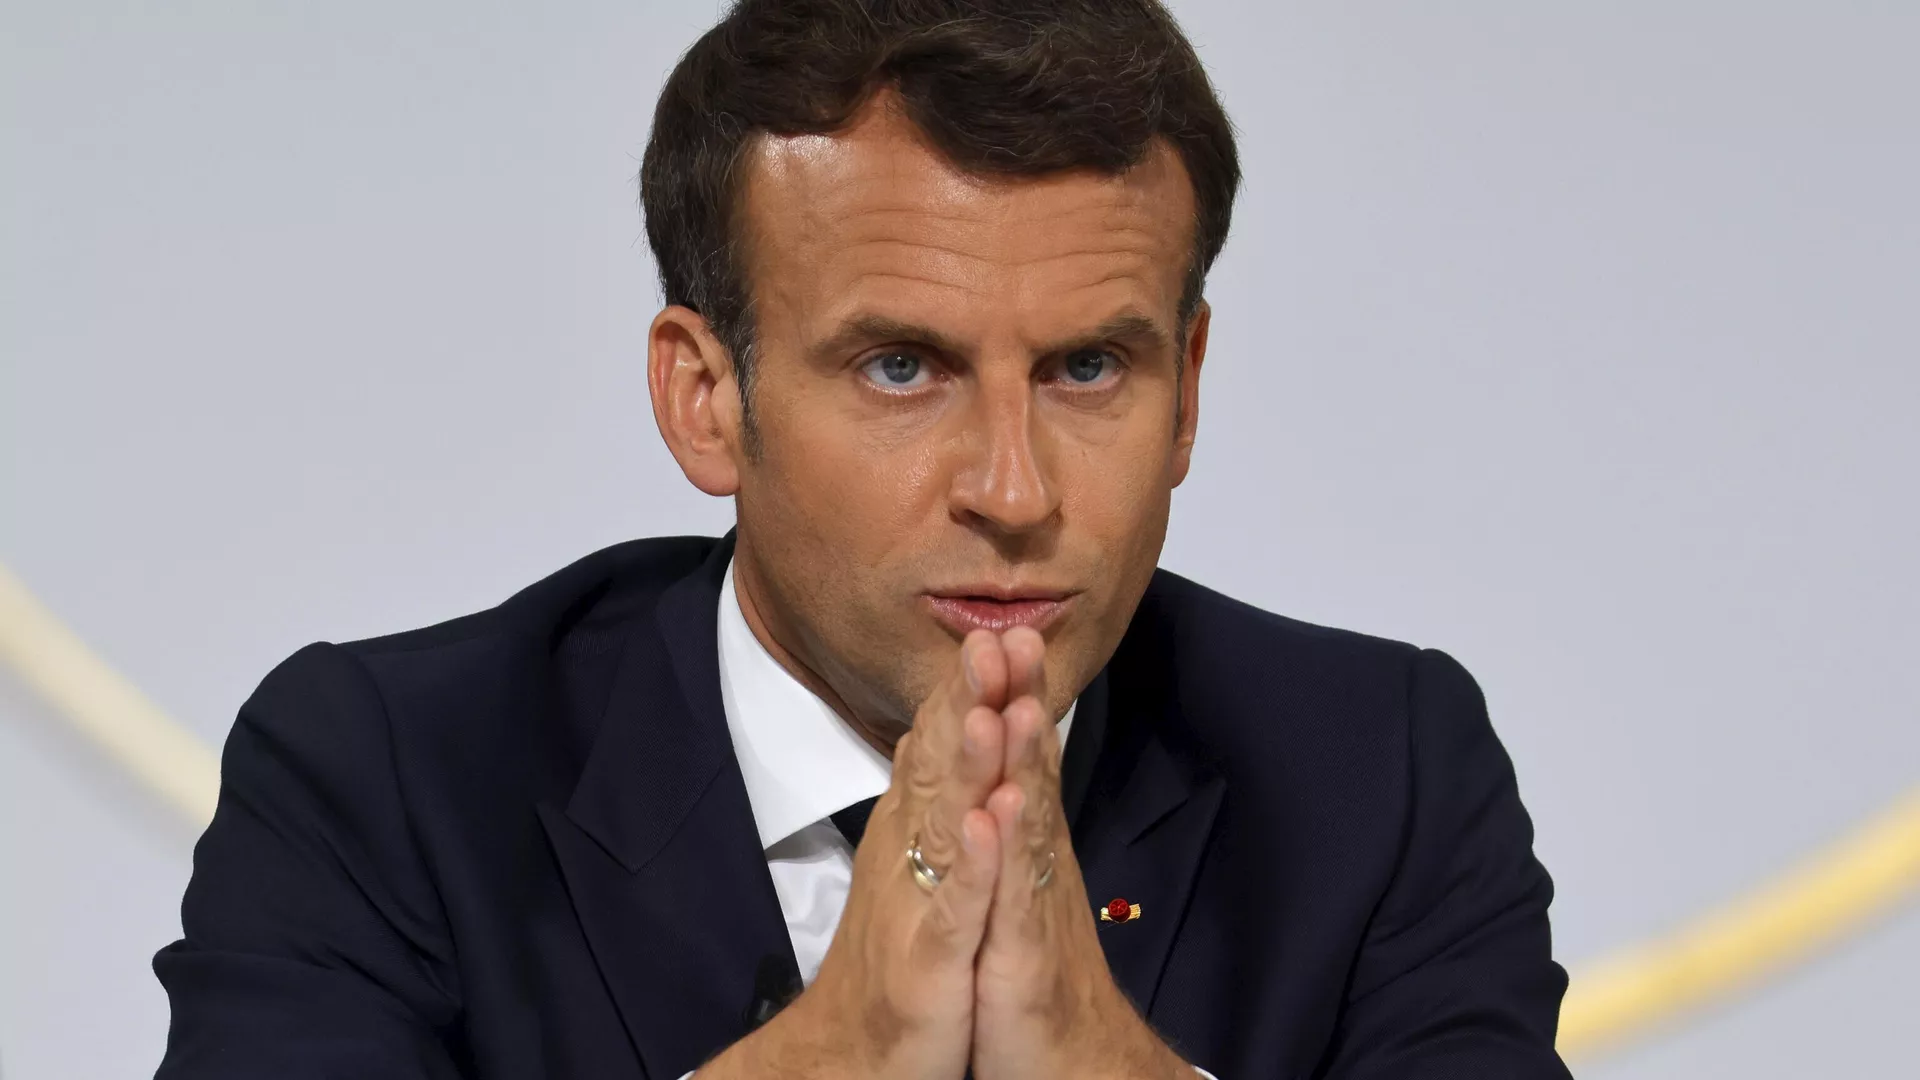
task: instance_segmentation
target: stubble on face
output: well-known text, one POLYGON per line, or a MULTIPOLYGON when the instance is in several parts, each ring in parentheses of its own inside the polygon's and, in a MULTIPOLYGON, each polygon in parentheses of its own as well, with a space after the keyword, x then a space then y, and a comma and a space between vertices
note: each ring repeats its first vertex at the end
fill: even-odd
POLYGON ((1158 144, 1137 167, 1116 177, 1080 171, 1036 178, 977 178, 948 164, 883 93, 837 135, 761 138, 749 154, 743 213, 757 339, 753 391, 758 453, 740 463, 736 580, 750 624, 778 659, 883 750, 907 730, 916 707, 954 662, 966 618, 1041 618, 1047 645, 1047 706, 1057 719, 1114 651, 1146 587, 1164 541, 1172 490, 1186 469, 1178 439, 1180 302, 1191 245, 1194 196, 1178 157, 1158 144))

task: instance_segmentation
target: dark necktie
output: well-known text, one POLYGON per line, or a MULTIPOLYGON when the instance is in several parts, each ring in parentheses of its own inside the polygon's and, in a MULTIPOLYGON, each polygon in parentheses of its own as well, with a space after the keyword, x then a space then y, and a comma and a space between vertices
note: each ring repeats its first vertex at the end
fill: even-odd
POLYGON ((877 800, 877 796, 855 803, 830 815, 832 822, 852 846, 857 848, 863 835, 869 817, 877 800))

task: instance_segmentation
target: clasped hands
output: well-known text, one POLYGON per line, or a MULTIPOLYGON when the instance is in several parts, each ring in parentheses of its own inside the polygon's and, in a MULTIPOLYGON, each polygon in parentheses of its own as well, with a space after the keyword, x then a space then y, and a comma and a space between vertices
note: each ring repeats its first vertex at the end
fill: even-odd
POLYGON ((1153 1032, 1114 983, 1098 940, 1095 919, 1070 843, 1060 796, 1060 743, 1044 694, 1044 640, 1029 627, 998 634, 977 629, 963 642, 955 669, 919 707, 912 729, 896 747, 891 787, 877 802, 855 855, 853 880, 842 920, 814 983, 775 1018, 698 1071, 702 1080, 732 1077, 874 1077, 960 1080, 970 1067, 976 1080, 1071 1077, 1188 1080, 1195 1074, 1153 1032), (913 843, 940 878, 931 890, 916 882, 905 853, 913 843))

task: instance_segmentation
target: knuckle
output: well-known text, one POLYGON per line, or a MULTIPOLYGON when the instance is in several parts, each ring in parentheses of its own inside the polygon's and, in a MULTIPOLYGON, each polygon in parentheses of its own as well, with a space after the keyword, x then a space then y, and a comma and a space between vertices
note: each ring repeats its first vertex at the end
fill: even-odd
POLYGON ((925 755, 918 755, 907 770, 906 787, 909 792, 924 798, 929 798, 938 791, 945 776, 945 771, 925 755))
POLYGON ((1055 738, 1053 746, 1040 755, 1039 773, 1044 782, 1050 787, 1057 790, 1061 777, 1061 766, 1062 754, 1055 738))
POLYGON ((1051 832, 1044 829, 1029 828, 1022 837, 1029 859, 1037 865, 1044 863, 1048 853, 1054 849, 1051 832))
POLYGON ((935 814, 929 817, 919 832, 919 846, 922 857, 937 871, 944 871, 953 865, 960 845, 956 831, 944 815, 935 814))
POLYGON ((1030 844, 1043 845, 1050 842, 1055 830, 1055 819, 1058 812, 1058 800, 1045 793, 1036 793, 1030 797, 1022 817, 1023 834, 1030 844))

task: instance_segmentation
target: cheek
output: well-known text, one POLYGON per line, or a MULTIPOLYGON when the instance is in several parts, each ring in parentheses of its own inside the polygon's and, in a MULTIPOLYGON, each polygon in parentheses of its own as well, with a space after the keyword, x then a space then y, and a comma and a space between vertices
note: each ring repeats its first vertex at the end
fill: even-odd
POLYGON ((835 544, 838 559, 871 565, 942 508, 948 472, 941 449, 928 432, 893 423, 838 414, 829 408, 814 411, 810 417, 799 409, 763 424, 763 455, 754 470, 761 482, 747 485, 742 494, 777 507, 792 527, 835 544))
MULTIPOLYGON (((1066 529, 1078 535, 1073 547, 1088 554, 1092 561, 1087 564, 1091 620, 1080 630, 1089 655, 1105 656, 1118 641, 1159 560, 1166 534, 1171 502, 1171 447, 1165 434, 1161 437, 1113 440, 1097 453, 1078 456, 1063 476, 1066 496, 1063 515, 1066 529)), ((1092 677, 1092 670, 1071 672, 1076 676, 1092 677)))
POLYGON ((1109 425, 1094 438, 1075 438, 1071 432, 1063 440, 1059 480, 1067 512, 1101 540, 1103 548, 1117 555, 1131 550, 1141 530, 1157 520, 1163 530, 1169 505, 1174 461, 1171 425, 1109 425))

